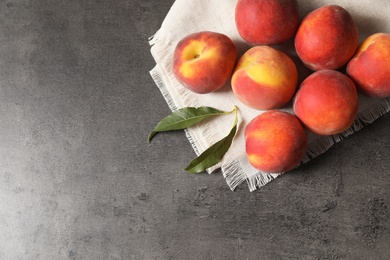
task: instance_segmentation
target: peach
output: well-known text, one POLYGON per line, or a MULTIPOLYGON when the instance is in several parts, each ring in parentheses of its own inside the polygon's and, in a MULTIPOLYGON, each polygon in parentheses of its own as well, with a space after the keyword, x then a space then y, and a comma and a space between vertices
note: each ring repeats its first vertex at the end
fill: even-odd
POLYGON ((320 135, 331 135, 340 133, 348 129, 352 124, 357 114, 358 108, 358 97, 356 87, 354 83, 349 77, 338 71, 332 70, 320 70, 307 77, 302 83, 294 99, 293 106, 293 110, 295 114, 310 131, 320 135))
POLYGON ((235 68, 231 82, 233 92, 238 100, 249 107, 260 110, 266 110, 281 107, 291 100, 296 90, 298 83, 298 72, 295 64, 288 55, 270 46, 256 46, 251 48, 241 56, 235 68))
POLYGON ((237 48, 233 41, 227 36, 221 33, 206 31, 202 31, 196 33, 190 34, 179 41, 174 50, 173 65, 173 73, 176 78, 183 86, 196 93, 203 94, 209 93, 215 91, 223 86, 231 77, 237 58, 238 53, 237 48))
POLYGON ((380 98, 385 98, 390 96, 390 34, 384 33, 375 33, 364 40, 353 57, 349 62, 347 66, 347 73, 355 82, 359 90, 364 94, 371 97, 380 98))
POLYGON ((278 44, 286 41, 294 35, 298 27, 300 19, 299 14, 298 4, 297 0, 238 0, 235 10, 235 17, 236 27, 239 33, 244 40, 253 45, 264 44, 278 44))
POLYGON ((245 132, 246 152, 248 160, 253 167, 261 171, 271 173, 282 173, 290 170, 299 165, 305 155, 307 147, 308 141, 307 135, 300 121, 293 115, 284 111, 274 110, 269 110, 252 119, 246 127, 245 132))
POLYGON ((307 67, 313 70, 330 69, 338 69, 345 65, 352 57, 358 45, 358 29, 356 24, 349 12, 340 6, 334 5, 328 5, 319 8, 311 12, 304 17, 297 31, 294 43, 298 56, 307 67))

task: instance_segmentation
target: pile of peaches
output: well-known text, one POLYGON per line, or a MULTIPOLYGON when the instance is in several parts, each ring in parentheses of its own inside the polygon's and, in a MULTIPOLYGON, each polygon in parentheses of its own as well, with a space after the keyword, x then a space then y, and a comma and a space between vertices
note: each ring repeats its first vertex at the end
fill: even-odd
POLYGON ((227 36, 218 32, 204 31, 191 34, 183 38, 176 46, 173 59, 173 72, 178 81, 184 86, 195 93, 204 94, 216 91, 230 80, 233 93, 238 101, 251 108, 264 111, 245 126, 246 153, 249 162, 258 170, 273 173, 281 173, 291 170, 299 164, 305 155, 308 142, 305 128, 318 135, 333 135, 343 132, 351 126, 358 112, 358 92, 373 98, 385 98, 390 96, 390 33, 376 33, 368 37, 359 45, 357 25, 350 13, 339 5, 326 5, 312 11, 300 20, 297 0, 238 0, 235 10, 235 22, 237 30, 242 39, 252 46, 239 58, 236 44, 227 36), (298 85, 298 71, 295 63, 287 54, 272 46, 286 42, 293 38, 296 53, 304 65, 313 72, 298 85), (288 102, 292 102, 293 114, 277 109, 285 106, 288 102))

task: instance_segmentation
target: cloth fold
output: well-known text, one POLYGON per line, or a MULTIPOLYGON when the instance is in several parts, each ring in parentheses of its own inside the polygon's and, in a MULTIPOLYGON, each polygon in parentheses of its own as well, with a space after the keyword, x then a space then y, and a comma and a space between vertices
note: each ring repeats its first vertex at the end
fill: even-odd
MULTIPOLYGON (((164 20, 160 28, 149 40, 151 47, 151 53, 156 63, 150 73, 165 100, 172 111, 185 107, 191 107, 209 106, 230 112, 236 105, 239 110, 239 127, 232 145, 220 163, 208 170, 209 174, 220 167, 227 184, 231 190, 246 181, 251 192, 280 176, 277 174, 260 172, 252 167, 247 160, 245 153, 244 128, 250 120, 264 111, 255 110, 245 106, 237 100, 231 90, 230 82, 215 92, 207 94, 196 94, 181 86, 172 73, 172 59, 175 46, 182 38, 191 33, 202 31, 215 31, 229 36, 237 46, 240 56, 251 47, 239 35, 236 29, 234 19, 234 11, 237 0, 211 0, 207 1, 195 0, 176 0, 164 20)), ((309 12, 324 5, 335 4, 342 6, 350 12, 358 25, 360 42, 368 36, 377 32, 390 33, 390 20, 387 16, 390 12, 390 6, 386 0, 376 1, 374 6, 369 0, 342 0, 336 1, 315 0, 311 1, 298 1, 302 18, 309 12)), ((382 99, 373 99, 359 94, 359 110, 357 118, 351 128, 340 134, 332 136, 318 136, 308 131, 309 143, 308 150, 302 164, 323 153, 336 143, 390 111, 390 98, 382 99)), ((186 135, 194 150, 198 155, 228 134, 233 121, 232 116, 224 115, 200 123, 185 130, 186 135)), ((297 57, 291 42, 275 47, 280 49, 297 61, 297 57)), ((291 105, 280 109, 293 114, 291 105)))

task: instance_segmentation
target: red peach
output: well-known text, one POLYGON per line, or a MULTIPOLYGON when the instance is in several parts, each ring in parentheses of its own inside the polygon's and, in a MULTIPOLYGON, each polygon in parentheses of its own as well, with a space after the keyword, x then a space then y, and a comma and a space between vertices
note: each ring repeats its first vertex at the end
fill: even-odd
POLYGON ((183 86, 196 93, 203 94, 215 91, 223 86, 230 78, 234 68, 237 58, 238 52, 236 47, 232 40, 226 35, 215 32, 203 31, 188 35, 178 42, 174 51, 173 64, 173 73, 176 78, 183 86))
POLYGON ((252 166, 261 171, 271 173, 282 173, 290 170, 296 167, 302 160, 306 152, 308 141, 306 133, 300 121, 293 115, 289 113, 277 110, 271 110, 261 114, 253 119, 252 119, 245 129, 246 152, 248 160, 252 166))
POLYGON ((367 38, 362 42, 353 58, 350 61, 347 66, 347 73, 355 82, 359 90, 364 94, 371 97, 380 98, 385 98, 390 96, 390 34, 382 33, 375 33, 367 38))
POLYGON ((293 108, 295 114, 310 131, 320 135, 331 135, 340 133, 348 129, 353 123, 358 111, 358 97, 356 87, 353 81, 347 76, 335 70, 322 70, 313 73, 303 81, 294 99, 293 108))
POLYGON ((233 91, 238 100, 249 107, 260 110, 266 110, 281 107, 291 100, 296 90, 298 83, 298 75, 296 65, 288 55, 274 48, 267 46, 255 46, 248 50, 239 60, 234 71, 231 82, 233 91))
POLYGON ((294 35, 298 27, 300 19, 299 14, 298 4, 297 0, 238 0, 235 10, 235 20, 237 29, 242 38, 249 43, 253 45, 264 44, 278 44, 286 41, 294 35))
POLYGON ((358 29, 356 24, 349 12, 340 6, 334 5, 328 5, 317 9, 305 16, 300 25, 297 31, 295 39, 295 46, 297 54, 306 66, 312 70, 329 69, 339 69, 351 59, 358 45, 358 29))

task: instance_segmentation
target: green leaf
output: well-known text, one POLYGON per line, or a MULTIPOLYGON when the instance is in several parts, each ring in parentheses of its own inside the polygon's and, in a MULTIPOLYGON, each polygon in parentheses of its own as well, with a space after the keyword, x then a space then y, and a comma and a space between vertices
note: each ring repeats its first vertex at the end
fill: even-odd
POLYGON ((211 146, 190 163, 185 169, 187 171, 191 173, 198 173, 202 172, 220 162, 230 147, 237 130, 237 126, 238 118, 237 108, 236 107, 232 110, 236 112, 233 126, 229 134, 225 137, 211 146))
POLYGON ((223 111, 210 107, 203 106, 205 107, 194 108, 196 107, 188 107, 179 109, 174 112, 161 120, 156 126, 152 132, 148 135, 148 141, 150 142, 154 135, 160 132, 170 131, 175 130, 181 130, 191 126, 209 117, 219 115, 232 113, 235 109, 231 111, 227 112, 223 111))

